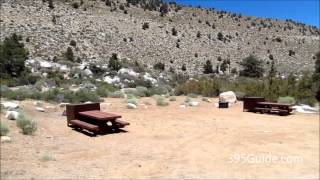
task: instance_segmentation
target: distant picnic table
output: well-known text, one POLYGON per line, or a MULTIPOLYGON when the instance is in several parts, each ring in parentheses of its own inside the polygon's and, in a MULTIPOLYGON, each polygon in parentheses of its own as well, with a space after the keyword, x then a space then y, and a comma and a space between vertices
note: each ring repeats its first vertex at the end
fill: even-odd
POLYGON ((291 106, 293 105, 287 104, 273 102, 269 102, 265 101, 265 98, 261 97, 246 97, 243 99, 244 103, 243 107, 244 111, 256 112, 265 113, 276 113, 280 115, 289 115, 292 110, 291 106))

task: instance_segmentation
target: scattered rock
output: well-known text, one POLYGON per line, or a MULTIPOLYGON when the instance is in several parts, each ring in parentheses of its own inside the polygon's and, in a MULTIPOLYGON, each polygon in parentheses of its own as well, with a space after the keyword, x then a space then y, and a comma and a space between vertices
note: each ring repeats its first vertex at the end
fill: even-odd
POLYGON ((41 112, 45 112, 45 109, 40 107, 36 107, 36 110, 41 112))
POLYGON ((296 105, 292 107, 296 112, 303 113, 317 113, 319 110, 316 108, 315 108, 308 105, 303 104, 299 105, 296 105))
POLYGON ((19 112, 15 111, 7 111, 5 117, 10 120, 16 120, 18 118, 19 114, 19 112))
POLYGON ((186 105, 181 105, 178 107, 182 108, 186 108, 186 105))
POLYGON ((39 101, 37 101, 33 103, 35 106, 42 107, 43 105, 43 103, 39 101))
POLYGON ((16 103, 12 102, 1 102, 1 106, 2 105, 4 109, 16 109, 20 106, 16 103))
POLYGON ((199 105, 199 102, 193 101, 192 101, 187 104, 190 106, 191 106, 195 107, 199 105))
POLYGON ((127 106, 128 109, 136 109, 137 107, 137 105, 130 103, 128 103, 127 106))
POLYGON ((226 91, 228 92, 224 92, 219 95, 219 101, 221 102, 236 103, 237 101, 236 94, 232 91, 226 91))
POLYGON ((8 136, 1 136, 1 143, 4 143, 11 142, 11 138, 8 136))

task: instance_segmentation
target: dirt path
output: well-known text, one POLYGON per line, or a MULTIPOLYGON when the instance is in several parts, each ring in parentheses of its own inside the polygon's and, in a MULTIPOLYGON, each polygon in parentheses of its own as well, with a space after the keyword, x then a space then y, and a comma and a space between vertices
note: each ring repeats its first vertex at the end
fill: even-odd
MULTIPOLYGON (((178 97, 176 102, 172 102, 166 107, 158 107, 152 98, 143 98, 139 100, 140 104, 147 101, 153 104, 146 108, 142 106, 134 110, 126 109, 122 99, 106 99, 105 102, 111 102, 111 105, 102 104, 102 110, 122 114, 123 119, 130 122, 130 126, 125 128, 128 132, 91 137, 73 130, 66 126, 66 117, 61 116, 63 108, 56 108, 44 113, 36 111, 32 101, 25 101, 21 102, 24 112, 38 122, 38 130, 34 136, 25 136, 21 134, 13 121, 6 120, 1 113, 1 120, 9 124, 12 143, 1 143, 1 179, 30 178, 44 179, 51 178, 109 179, 114 178, 151 179, 176 178, 205 178, 209 179, 234 178, 281 178, 290 179, 295 178, 310 179, 319 179, 319 114, 295 114, 288 116, 280 116, 242 112, 242 103, 240 102, 228 109, 221 109, 215 108, 213 103, 200 102, 198 107, 179 108, 179 105, 186 97, 178 97), (40 161, 45 154, 53 159, 46 162, 40 161), (283 159, 269 161, 270 157, 283 159)), ((217 98, 212 100, 217 103, 217 98)))

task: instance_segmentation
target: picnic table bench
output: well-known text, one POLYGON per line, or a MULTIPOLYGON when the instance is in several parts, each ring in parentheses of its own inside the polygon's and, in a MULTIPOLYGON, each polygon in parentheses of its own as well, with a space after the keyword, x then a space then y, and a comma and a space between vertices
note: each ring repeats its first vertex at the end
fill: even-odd
POLYGON ((265 101, 265 98, 261 97, 246 97, 242 100, 244 100, 243 109, 245 111, 253 112, 268 113, 276 113, 280 115, 289 115, 292 110, 291 105, 287 104, 278 103, 274 102, 269 102, 265 101))
POLYGON ((291 105, 287 104, 284 104, 272 102, 258 102, 257 105, 258 106, 254 108, 255 110, 256 111, 262 113, 278 113, 280 115, 289 115, 292 110, 291 105))
POLYGON ((118 119, 122 117, 119 115, 100 111, 100 104, 98 103, 87 103, 85 104, 71 104, 66 106, 67 120, 67 125, 70 127, 75 127, 81 129, 85 129, 94 133, 94 134, 98 133, 102 133, 109 130, 115 131, 119 131, 119 129, 129 125, 129 123, 118 119))

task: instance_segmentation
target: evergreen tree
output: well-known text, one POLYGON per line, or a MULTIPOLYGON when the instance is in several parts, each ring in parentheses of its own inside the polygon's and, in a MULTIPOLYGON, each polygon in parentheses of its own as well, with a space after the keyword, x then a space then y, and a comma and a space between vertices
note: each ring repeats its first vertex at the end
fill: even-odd
POLYGON ((53 2, 53 0, 49 0, 48 2, 48 6, 50 9, 54 9, 53 2))
POLYGON ((122 66, 118 59, 118 57, 116 53, 113 53, 109 60, 108 68, 115 71, 119 71, 120 70, 122 66))
POLYGON ((264 70, 262 64, 262 62, 255 57, 256 56, 250 55, 250 56, 242 60, 241 65, 243 68, 240 72, 240 76, 251 77, 258 78, 263 76, 264 70))
POLYGON ((66 52, 65 55, 66 59, 73 62, 74 60, 74 56, 73 51, 71 47, 68 47, 66 52))
POLYGON ((319 50, 316 54, 315 69, 314 73, 313 74, 313 83, 314 81, 313 86, 315 91, 316 97, 317 100, 320 101, 320 52, 319 50))
POLYGON ((223 61, 220 67, 220 71, 225 72, 227 70, 228 66, 228 61, 227 60, 223 60, 223 61))
POLYGON ((169 7, 167 3, 163 3, 161 6, 159 12, 160 10, 160 15, 163 16, 169 12, 169 7))
POLYGON ((270 78, 274 78, 276 75, 276 71, 277 73, 276 69, 274 59, 271 63, 270 71, 269 72, 269 76, 270 78))
POLYGON ((223 39, 223 35, 220 31, 217 36, 217 39, 221 41, 223 41, 224 37, 223 39))
POLYGON ((213 67, 211 63, 211 61, 207 60, 203 68, 204 68, 204 69, 203 73, 206 74, 212 74, 213 72, 213 67))
POLYGON ((1 77, 8 76, 15 77, 19 77, 25 70, 25 60, 27 59, 28 53, 27 49, 24 48, 24 44, 20 42, 22 38, 14 33, 10 37, 6 37, 3 42, 0 43, 0 73, 1 77))
POLYGON ((186 70, 186 65, 184 63, 181 68, 182 71, 186 71, 187 69, 186 70))

